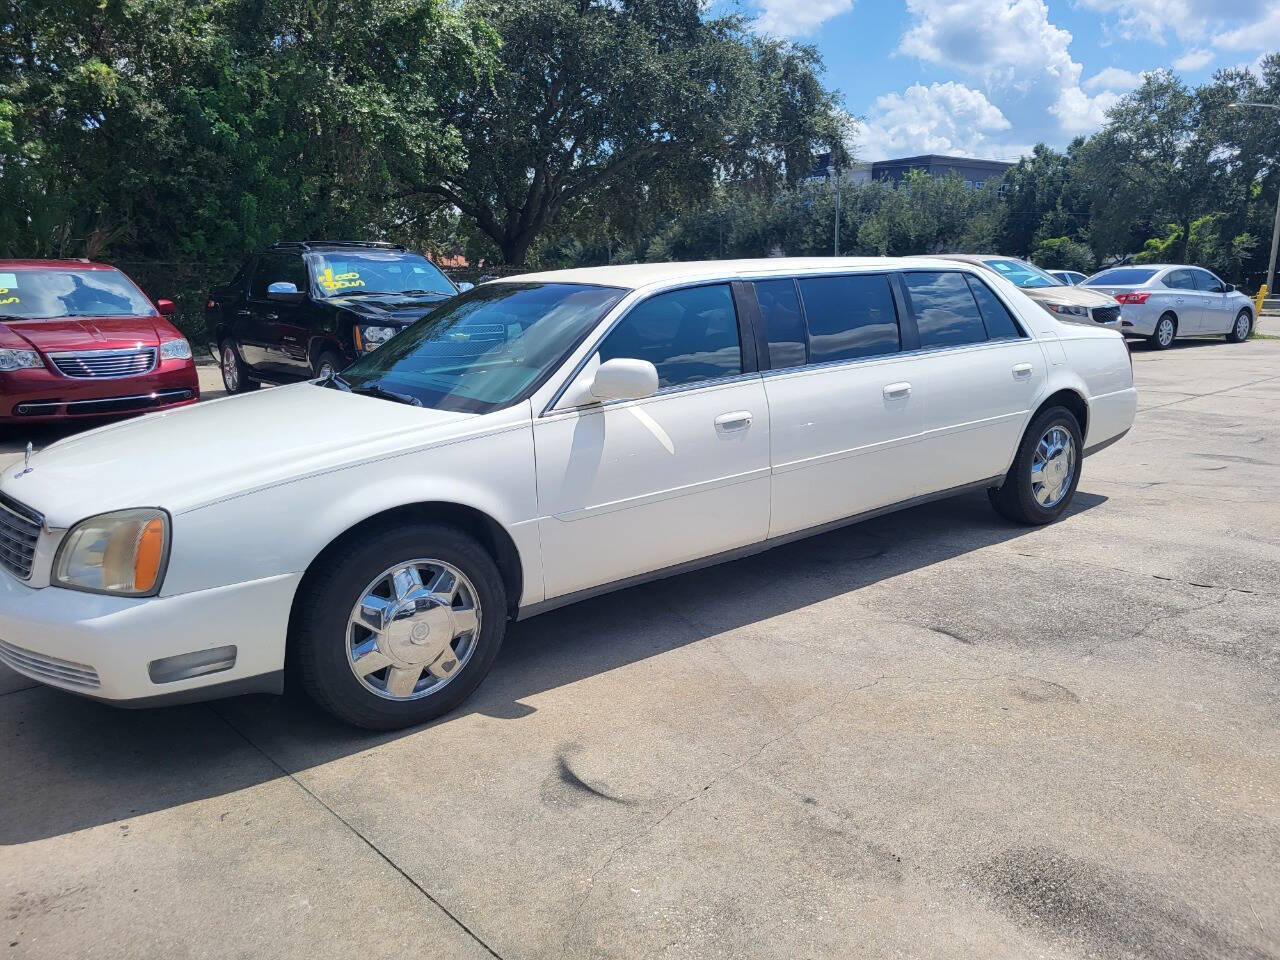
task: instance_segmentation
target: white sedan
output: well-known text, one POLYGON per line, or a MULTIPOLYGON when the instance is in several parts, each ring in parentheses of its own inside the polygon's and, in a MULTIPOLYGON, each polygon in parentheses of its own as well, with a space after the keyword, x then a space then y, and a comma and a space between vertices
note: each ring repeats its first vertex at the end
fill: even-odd
POLYGON ((953 261, 910 258, 772 260, 604 267, 528 275, 491 282, 452 300, 339 375, 112 425, 58 442, 0 477, 0 660, 25 675, 69 691, 133 707, 282 688, 286 674, 339 718, 373 729, 424 722, 459 705, 491 669, 509 622, 598 593, 753 552, 876 514, 969 489, 986 489, 1001 515, 1030 525, 1054 521, 1070 504, 1086 456, 1126 434, 1137 407, 1130 360, 1119 333, 1058 321, 998 275, 953 261))

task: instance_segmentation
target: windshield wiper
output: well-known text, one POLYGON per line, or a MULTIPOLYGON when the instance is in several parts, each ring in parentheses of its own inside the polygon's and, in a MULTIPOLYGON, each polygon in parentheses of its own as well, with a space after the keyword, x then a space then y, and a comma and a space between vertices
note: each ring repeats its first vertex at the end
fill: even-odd
POLYGON ((375 382, 352 388, 348 387, 349 392, 376 397, 419 407, 423 406, 422 401, 413 396, 388 390, 375 382))
POLYGON ((336 371, 332 371, 326 376, 321 378, 318 382, 320 386, 338 389, 344 392, 351 392, 352 389, 348 383, 340 377, 336 371))
POLYGON ((408 290, 401 291, 402 294, 409 295, 438 294, 444 296, 448 295, 444 291, 420 289, 410 289, 408 290))

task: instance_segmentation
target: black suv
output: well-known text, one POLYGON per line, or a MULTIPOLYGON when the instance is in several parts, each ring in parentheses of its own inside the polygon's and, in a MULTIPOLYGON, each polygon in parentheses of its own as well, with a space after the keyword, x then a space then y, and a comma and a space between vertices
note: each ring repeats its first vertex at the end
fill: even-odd
POLYGON ((228 284, 214 289, 208 297, 205 315, 211 350, 220 363, 226 389, 232 394, 257 388, 261 382, 281 383, 312 378, 340 370, 461 291, 427 258, 394 244, 315 241, 278 244, 250 258, 228 284))

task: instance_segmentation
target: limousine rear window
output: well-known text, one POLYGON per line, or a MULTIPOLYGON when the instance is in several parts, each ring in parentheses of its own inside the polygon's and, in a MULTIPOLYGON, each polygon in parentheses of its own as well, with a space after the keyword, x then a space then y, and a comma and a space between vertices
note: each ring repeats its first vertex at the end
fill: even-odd
POLYGON ((890 354, 900 351, 898 320, 889 278, 882 274, 852 274, 841 276, 806 277, 798 281, 809 337, 810 363, 817 363, 890 354))
POLYGON ((577 284, 525 282, 484 284, 450 300, 343 371, 340 379, 353 389, 407 396, 429 408, 483 414, 526 398, 627 292, 619 288, 577 284))

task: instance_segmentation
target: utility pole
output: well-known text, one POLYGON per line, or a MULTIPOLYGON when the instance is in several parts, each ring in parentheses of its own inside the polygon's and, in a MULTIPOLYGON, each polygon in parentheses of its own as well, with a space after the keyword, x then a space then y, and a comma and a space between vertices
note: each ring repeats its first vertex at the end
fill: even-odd
MULTIPOLYGON (((1275 275, 1277 264, 1277 254, 1280 249, 1280 191, 1278 191, 1276 209, 1267 276, 1267 290, 1269 295, 1275 295, 1275 275)), ((1280 112, 1280 105, 1257 102, 1232 102, 1228 107, 1235 108, 1246 108, 1250 107, 1259 108, 1280 112)))
POLYGON ((835 157, 835 150, 832 154, 832 172, 835 194, 835 212, 833 232, 833 257, 839 257, 840 220, 841 208, 841 195, 839 169, 835 157))

